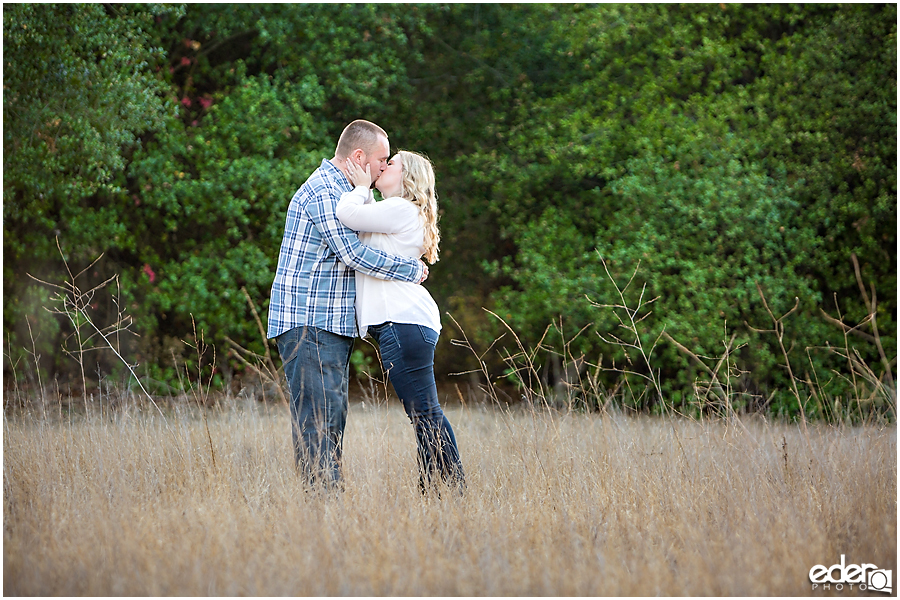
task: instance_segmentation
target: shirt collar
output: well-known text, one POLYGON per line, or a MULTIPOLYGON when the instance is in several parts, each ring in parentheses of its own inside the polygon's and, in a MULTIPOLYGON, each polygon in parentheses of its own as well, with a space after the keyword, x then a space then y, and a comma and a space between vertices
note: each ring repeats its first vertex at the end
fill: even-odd
POLYGON ((323 159, 321 167, 346 191, 350 191, 354 188, 351 183, 342 171, 328 159, 323 159))

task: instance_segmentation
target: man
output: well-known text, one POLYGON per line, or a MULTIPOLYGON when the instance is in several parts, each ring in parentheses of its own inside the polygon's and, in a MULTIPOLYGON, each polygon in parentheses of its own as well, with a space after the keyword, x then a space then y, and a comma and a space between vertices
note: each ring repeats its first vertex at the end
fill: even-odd
POLYGON ((390 255, 361 244, 355 232, 342 225, 335 215, 335 208, 341 194, 353 188, 346 173, 345 161, 349 159, 365 170, 367 164, 376 180, 386 168, 390 153, 388 137, 383 129, 368 121, 358 120, 349 124, 340 136, 333 160, 325 159, 294 195, 290 202, 269 308, 268 337, 276 339, 290 390, 290 410, 295 461, 309 482, 339 485, 342 478, 341 468, 342 440, 348 407, 349 361, 357 329, 355 317, 355 270, 380 278, 421 283, 427 276, 427 268, 421 260, 390 255))

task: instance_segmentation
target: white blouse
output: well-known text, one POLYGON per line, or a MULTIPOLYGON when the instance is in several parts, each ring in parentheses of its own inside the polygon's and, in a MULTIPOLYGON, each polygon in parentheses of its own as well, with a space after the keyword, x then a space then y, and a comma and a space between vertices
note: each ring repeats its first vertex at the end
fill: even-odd
MULTIPOLYGON (((424 222, 418 208, 409 201, 399 197, 392 197, 376 203, 372 192, 364 186, 357 186, 353 191, 343 193, 336 207, 336 216, 346 226, 358 232, 361 243, 394 255, 419 258, 424 254, 424 222)), ((378 279, 357 271, 355 275, 356 285, 356 314, 360 337, 365 337, 368 327, 386 322, 423 325, 439 332, 441 328, 438 307, 429 293, 422 285, 399 281, 378 279)))

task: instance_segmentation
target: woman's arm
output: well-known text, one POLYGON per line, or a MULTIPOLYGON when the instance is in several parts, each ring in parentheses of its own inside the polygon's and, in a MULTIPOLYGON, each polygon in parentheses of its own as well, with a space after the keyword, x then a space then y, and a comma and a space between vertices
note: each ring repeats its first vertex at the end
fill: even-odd
POLYGON ((418 209, 408 201, 398 198, 392 198, 375 204, 370 191, 363 186, 358 186, 352 191, 343 193, 336 207, 336 215, 343 224, 351 229, 361 232, 398 233, 418 226, 418 209))
POLYGON ((427 277, 428 271, 427 266, 420 260, 392 255, 362 244, 355 233, 340 222, 336 217, 335 200, 340 192, 336 185, 327 185, 316 191, 303 208, 309 218, 313 223, 327 245, 343 263, 353 269, 379 279, 396 280, 420 283, 427 277))

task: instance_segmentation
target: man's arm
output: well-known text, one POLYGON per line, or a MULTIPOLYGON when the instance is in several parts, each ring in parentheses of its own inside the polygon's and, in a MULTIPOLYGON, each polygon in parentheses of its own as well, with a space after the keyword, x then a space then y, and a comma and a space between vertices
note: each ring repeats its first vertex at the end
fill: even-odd
POLYGON ((419 283, 425 279, 427 272, 425 265, 421 260, 392 255, 362 244, 355 232, 344 226, 336 216, 335 210, 340 191, 336 187, 327 185, 315 191, 306 208, 307 214, 322 235, 329 248, 349 267, 375 278, 419 283))

